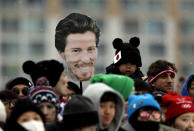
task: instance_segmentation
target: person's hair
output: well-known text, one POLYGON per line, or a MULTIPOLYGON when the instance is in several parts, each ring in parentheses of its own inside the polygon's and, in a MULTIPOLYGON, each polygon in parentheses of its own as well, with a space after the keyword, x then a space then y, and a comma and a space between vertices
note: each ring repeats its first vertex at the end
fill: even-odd
POLYGON ((115 94, 111 92, 107 92, 105 93, 104 93, 100 100, 100 102, 106 102, 111 101, 115 103, 116 105, 117 101, 117 97, 116 94, 115 94))
POLYGON ((165 122, 166 125, 171 126, 173 127, 176 119, 178 117, 174 117, 170 119, 165 122))
POLYGON ((77 94, 81 94, 80 95, 82 94, 82 90, 78 87, 78 85, 70 81, 69 80, 67 88, 70 90, 74 91, 76 95, 77 94))
POLYGON ((194 77, 193 77, 188 81, 187 88, 190 88, 191 86, 192 81, 194 81, 194 77))
POLYGON ((90 31, 94 33, 96 37, 96 46, 98 46, 100 34, 100 30, 95 21, 91 18, 83 14, 76 13, 72 13, 60 21, 59 22, 56 27, 55 40, 55 47, 56 47, 58 51, 60 51, 64 52, 64 50, 66 46, 66 39, 69 34, 81 33, 85 33, 86 31, 90 31))
POLYGON ((177 72, 177 68, 176 68, 174 63, 169 62, 165 60, 158 60, 154 62, 149 66, 147 73, 148 78, 150 76, 155 76, 162 71, 166 70, 170 67, 176 72, 177 72))
POLYGON ((143 91, 148 93, 152 93, 153 91, 149 84, 144 81, 140 79, 134 79, 135 85, 135 90, 136 92, 143 91))
POLYGON ((5 89, 5 90, 0 91, 0 98, 2 101, 9 100, 13 100, 18 98, 17 94, 16 94, 10 90, 5 89))

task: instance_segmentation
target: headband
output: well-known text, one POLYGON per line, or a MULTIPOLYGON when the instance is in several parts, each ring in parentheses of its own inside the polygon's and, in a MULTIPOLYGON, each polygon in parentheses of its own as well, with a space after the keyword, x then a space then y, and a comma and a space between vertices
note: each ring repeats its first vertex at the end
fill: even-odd
POLYGON ((156 75, 154 76, 149 76, 148 79, 149 83, 151 83, 157 79, 159 79, 157 78, 164 74, 169 73, 175 74, 175 71, 170 67, 167 68, 169 69, 162 71, 156 75))

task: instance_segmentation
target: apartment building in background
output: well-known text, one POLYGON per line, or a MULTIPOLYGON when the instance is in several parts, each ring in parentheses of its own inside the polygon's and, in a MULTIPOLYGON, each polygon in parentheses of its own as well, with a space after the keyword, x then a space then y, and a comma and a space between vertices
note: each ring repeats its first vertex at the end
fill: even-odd
POLYGON ((96 67, 96 73, 104 73, 106 68, 113 60, 115 50, 113 48, 112 43, 113 39, 117 37, 121 38, 125 41, 129 41, 130 37, 136 36, 140 37, 140 50, 143 64, 142 71, 146 74, 148 66, 157 59, 165 59, 175 63, 178 68, 178 75, 188 76, 189 74, 194 73, 194 19, 193 15, 194 11, 194 0, 0 0, 0 81, 1 85, 0 89, 4 88, 4 85, 8 80, 18 76, 23 76, 28 77, 22 70, 22 63, 27 60, 32 60, 36 62, 47 59, 56 59, 62 62, 63 61, 58 54, 54 46, 54 42, 55 28, 58 21, 68 15, 69 13, 76 12, 87 14, 96 20, 101 30, 100 44, 95 69, 96 67))

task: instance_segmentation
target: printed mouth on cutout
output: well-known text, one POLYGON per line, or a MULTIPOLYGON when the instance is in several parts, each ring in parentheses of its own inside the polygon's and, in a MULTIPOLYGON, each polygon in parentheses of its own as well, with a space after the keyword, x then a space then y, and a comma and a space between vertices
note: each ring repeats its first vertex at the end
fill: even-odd
POLYGON ((86 64, 88 65, 84 64, 86 65, 75 65, 75 67, 79 69, 79 71, 83 72, 87 72, 91 70, 92 66, 92 64, 86 64))

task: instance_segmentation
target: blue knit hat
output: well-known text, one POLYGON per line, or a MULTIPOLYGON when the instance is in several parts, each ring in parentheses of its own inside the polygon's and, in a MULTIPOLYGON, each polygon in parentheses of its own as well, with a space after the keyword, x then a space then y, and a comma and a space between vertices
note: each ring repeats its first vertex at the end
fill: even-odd
POLYGON ((146 93, 146 94, 141 95, 137 95, 133 94, 129 96, 128 103, 129 103, 128 110, 128 120, 130 120, 131 116, 139 109, 143 107, 153 107, 160 111, 161 111, 160 107, 158 103, 151 94, 146 93))

